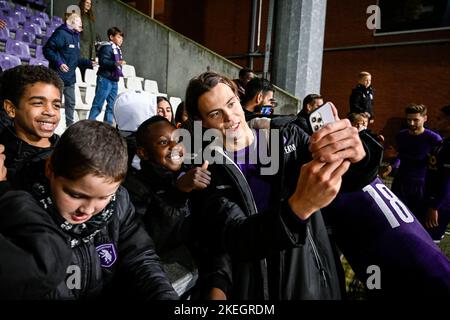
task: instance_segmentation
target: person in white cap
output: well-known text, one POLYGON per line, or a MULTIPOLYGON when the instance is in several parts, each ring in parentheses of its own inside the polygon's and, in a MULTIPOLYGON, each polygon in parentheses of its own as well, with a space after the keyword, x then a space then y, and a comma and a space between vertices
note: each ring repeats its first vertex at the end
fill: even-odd
POLYGON ((141 91, 127 91, 118 95, 113 107, 113 113, 117 128, 122 136, 126 139, 128 150, 128 161, 129 167, 132 166, 137 169, 140 169, 139 160, 136 155, 136 137, 135 139, 136 132, 140 124, 141 124, 146 120, 157 114, 156 109, 157 108, 156 95, 141 91))

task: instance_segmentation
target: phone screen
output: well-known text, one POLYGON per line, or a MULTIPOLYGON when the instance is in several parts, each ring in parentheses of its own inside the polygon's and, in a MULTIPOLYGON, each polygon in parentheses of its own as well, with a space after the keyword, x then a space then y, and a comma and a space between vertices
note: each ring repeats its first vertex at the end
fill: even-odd
POLYGON ((262 107, 261 110, 261 114, 266 115, 270 115, 271 113, 271 107, 269 106, 264 106, 266 107, 262 107))

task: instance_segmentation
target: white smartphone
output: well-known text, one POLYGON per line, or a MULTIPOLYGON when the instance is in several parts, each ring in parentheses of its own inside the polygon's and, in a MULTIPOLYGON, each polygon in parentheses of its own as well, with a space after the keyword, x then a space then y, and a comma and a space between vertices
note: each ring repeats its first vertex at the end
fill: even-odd
POLYGON ((315 132, 319 130, 324 126, 329 123, 335 122, 334 114, 333 113, 332 106, 330 103, 326 103, 319 107, 315 110, 310 113, 309 118, 309 124, 312 131, 313 132, 315 132))

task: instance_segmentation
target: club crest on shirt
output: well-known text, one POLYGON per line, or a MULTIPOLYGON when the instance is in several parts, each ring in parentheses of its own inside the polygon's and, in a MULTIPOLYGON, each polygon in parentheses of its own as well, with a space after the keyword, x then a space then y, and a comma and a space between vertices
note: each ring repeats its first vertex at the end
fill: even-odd
POLYGON ((113 244, 109 243, 110 244, 103 244, 99 246, 96 247, 96 250, 101 262, 101 266, 104 267, 110 267, 114 264, 117 259, 117 256, 115 248, 113 244))

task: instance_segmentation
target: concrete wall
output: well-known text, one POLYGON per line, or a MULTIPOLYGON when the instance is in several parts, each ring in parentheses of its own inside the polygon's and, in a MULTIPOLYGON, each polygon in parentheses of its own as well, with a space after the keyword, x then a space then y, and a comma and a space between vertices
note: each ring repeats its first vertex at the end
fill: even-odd
MULTIPOLYGON (((137 75, 148 79, 157 80, 160 92, 167 92, 169 96, 177 96, 183 99, 188 82, 191 78, 205 71, 210 70, 226 75, 231 78, 237 78, 240 67, 237 65, 152 19, 120 1, 112 0, 93 0, 96 16, 96 32, 106 41, 106 32, 109 27, 116 26, 122 29, 125 33, 125 40, 123 46, 124 59, 130 64, 135 65, 137 75)), ((295 113, 299 104, 298 99, 277 88, 276 97, 279 102, 280 109, 276 112, 284 114, 295 113)), ((54 14, 62 16, 68 6, 79 2, 72 0, 56 0, 54 4, 54 14)))

